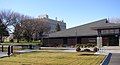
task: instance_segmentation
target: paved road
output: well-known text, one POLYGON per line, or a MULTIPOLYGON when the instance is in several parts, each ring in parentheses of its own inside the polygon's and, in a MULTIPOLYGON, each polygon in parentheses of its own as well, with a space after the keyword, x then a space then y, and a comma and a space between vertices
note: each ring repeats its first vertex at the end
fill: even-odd
POLYGON ((112 53, 112 56, 108 65, 120 65, 120 53, 112 53))

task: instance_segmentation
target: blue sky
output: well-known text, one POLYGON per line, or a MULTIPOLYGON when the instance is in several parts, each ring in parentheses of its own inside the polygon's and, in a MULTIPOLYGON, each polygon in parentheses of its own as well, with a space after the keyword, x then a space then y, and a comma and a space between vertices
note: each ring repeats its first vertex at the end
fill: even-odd
POLYGON ((59 20, 64 20, 65 23, 66 21, 67 27, 68 28, 74 27, 76 26, 91 22, 97 20, 106 18, 110 17, 108 18, 115 17, 120 17, 120 0, 0 0, 0 10, 9 9, 13 11, 18 12, 22 14, 28 15, 34 17, 36 17, 40 15, 47 14, 49 15, 49 18, 55 19, 56 16, 58 19, 59 20))

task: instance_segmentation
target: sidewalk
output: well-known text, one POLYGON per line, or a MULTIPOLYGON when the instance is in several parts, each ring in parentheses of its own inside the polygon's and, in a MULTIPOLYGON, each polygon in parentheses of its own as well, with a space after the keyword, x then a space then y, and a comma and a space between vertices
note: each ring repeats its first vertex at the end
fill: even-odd
POLYGON ((0 52, 0 58, 7 57, 8 56, 7 52, 0 52))
POLYGON ((120 65, 120 53, 112 53, 112 56, 110 61, 108 65, 120 65))
MULTIPOLYGON (((44 51, 47 51, 47 52, 76 52, 75 48, 56 48, 56 49, 66 49, 66 50, 30 50, 30 49, 25 49, 25 50, 16 50, 16 51, 14 51, 14 53, 27 53, 27 52, 44 52, 44 51)), ((2 58, 7 56, 9 56, 7 55, 7 52, 0 52, 0 58, 2 58)), ((52 46, 51 48, 53 48, 52 46)), ((48 47, 49 48, 49 47, 48 47)), ((55 47, 54 47, 55 48, 55 47)))
POLYGON ((100 52, 107 53, 112 53, 112 55, 108 65, 120 65, 120 47, 118 46, 111 46, 107 47, 103 47, 102 50, 98 51, 100 52))

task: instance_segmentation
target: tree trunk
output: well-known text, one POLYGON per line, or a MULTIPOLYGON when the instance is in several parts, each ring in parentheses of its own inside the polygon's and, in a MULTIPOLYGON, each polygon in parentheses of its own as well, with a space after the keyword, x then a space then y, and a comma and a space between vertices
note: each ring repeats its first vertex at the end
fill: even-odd
POLYGON ((29 36, 28 35, 27 42, 30 42, 29 36))
POLYGON ((19 39, 20 39, 18 35, 17 37, 17 43, 19 43, 19 39))
POLYGON ((17 43, 19 43, 19 39, 17 37, 17 43))
POLYGON ((3 38, 2 33, 0 39, 1 37, 1 41, 0 42, 3 43, 3 41, 2 36, 3 38))

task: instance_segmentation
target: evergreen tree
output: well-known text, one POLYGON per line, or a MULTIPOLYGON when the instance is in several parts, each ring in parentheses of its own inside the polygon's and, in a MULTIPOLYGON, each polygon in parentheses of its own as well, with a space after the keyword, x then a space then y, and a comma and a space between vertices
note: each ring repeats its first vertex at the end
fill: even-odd
POLYGON ((57 23, 55 30, 56 28, 56 32, 61 31, 60 25, 57 23))

